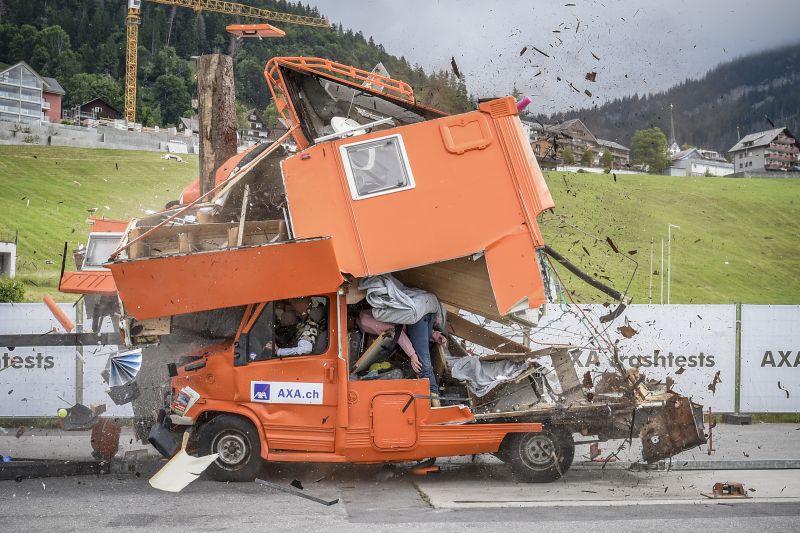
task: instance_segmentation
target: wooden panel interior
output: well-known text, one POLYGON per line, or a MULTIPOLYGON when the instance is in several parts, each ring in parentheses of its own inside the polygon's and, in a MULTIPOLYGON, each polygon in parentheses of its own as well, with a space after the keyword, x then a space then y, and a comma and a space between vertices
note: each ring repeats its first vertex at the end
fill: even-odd
POLYGON ((471 257, 460 258, 395 272, 395 276, 406 285, 423 289, 436 294, 440 301, 458 308, 466 310, 497 321, 503 321, 503 318, 499 315, 485 260, 482 256, 474 261, 471 257))
MULTIPOLYGON (((173 254, 225 249, 236 247, 238 242, 239 223, 235 222, 229 223, 214 223, 168 226, 160 228, 141 241, 134 243, 129 249, 129 258, 160 257, 173 254)), ((242 245, 257 245, 286 240, 287 234, 284 222, 279 220, 270 220, 266 221, 249 221, 244 224, 244 237, 242 245)), ((151 227, 136 227, 129 232, 128 241, 132 240, 153 228, 151 227)))

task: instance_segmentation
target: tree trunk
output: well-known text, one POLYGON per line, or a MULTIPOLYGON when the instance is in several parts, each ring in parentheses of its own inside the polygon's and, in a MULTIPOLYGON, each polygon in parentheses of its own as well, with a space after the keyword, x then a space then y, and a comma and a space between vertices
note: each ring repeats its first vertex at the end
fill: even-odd
POLYGON ((170 13, 168 20, 168 30, 166 42, 165 46, 170 46, 171 36, 172 31, 177 8, 177 6, 172 5, 170 13))
POLYGON ((198 60, 198 100, 200 175, 200 191, 203 195, 215 187, 215 171, 228 159, 237 154, 237 120, 235 108, 235 96, 232 57, 220 54, 202 55, 198 60))

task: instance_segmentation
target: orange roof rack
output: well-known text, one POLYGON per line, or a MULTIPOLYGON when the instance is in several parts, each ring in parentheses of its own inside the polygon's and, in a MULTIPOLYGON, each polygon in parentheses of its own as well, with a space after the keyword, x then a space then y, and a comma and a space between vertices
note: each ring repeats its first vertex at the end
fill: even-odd
MULTIPOLYGON (((321 76, 370 93, 416 106, 423 107, 416 103, 412 87, 405 82, 351 66, 321 58, 297 57, 277 57, 271 59, 267 64, 265 70, 265 76, 277 108, 282 117, 290 127, 299 124, 299 119, 289 99, 286 84, 281 72, 280 66, 321 76)), ((298 129, 294 136, 298 145, 302 150, 310 144, 298 129)), ((444 115, 442 111, 432 110, 444 115)))

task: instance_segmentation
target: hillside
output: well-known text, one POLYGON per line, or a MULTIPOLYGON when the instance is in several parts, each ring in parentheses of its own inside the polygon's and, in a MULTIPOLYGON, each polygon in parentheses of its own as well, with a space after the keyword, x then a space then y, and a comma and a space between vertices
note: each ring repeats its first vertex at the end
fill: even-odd
POLYGON ((648 95, 636 95, 615 100, 596 108, 538 117, 541 122, 552 123, 579 117, 597 137, 614 140, 631 147, 631 137, 636 130, 657 126, 670 136, 669 105, 674 104, 675 133, 678 144, 688 144, 725 153, 737 142, 737 126, 743 137, 746 133, 772 129, 767 117, 777 126, 786 126, 795 133, 800 129, 800 43, 744 57, 718 66, 698 80, 687 80, 664 92, 648 95))
MULTIPOLYGON (((800 238, 800 180, 740 180, 720 178, 676 178, 657 176, 576 174, 553 172, 546 176, 557 205, 555 213, 543 215, 542 228, 546 241, 590 272, 621 290, 627 286, 634 264, 614 253, 604 240, 609 236, 622 253, 640 263, 629 292, 637 303, 647 303, 650 239, 655 239, 655 270, 659 269, 661 237, 665 238, 668 222, 682 227, 673 232, 672 267, 672 303, 800 303, 800 260, 796 244, 800 238)), ((6 176, 0 198, 0 235, 20 229, 18 273, 27 286, 29 299, 38 300, 46 291, 54 295, 64 240, 73 248, 86 239, 88 209, 98 208, 97 214, 113 218, 126 218, 162 206, 197 175, 197 160, 191 156, 186 164, 161 160, 156 153, 41 147, 0 146, 0 175, 6 176)), ((577 292, 579 302, 602 301, 602 297, 584 283, 569 283, 577 292)), ((653 277, 654 301, 658 303, 659 275, 653 277)))
MULTIPOLYGON (((338 26, 332 29, 276 23, 287 35, 279 39, 246 39, 233 47, 224 26, 237 22, 236 17, 142 2, 142 21, 139 38, 139 98, 136 118, 147 126, 176 124, 178 117, 191 114, 191 100, 196 91, 193 56, 214 52, 233 53, 237 98, 243 109, 254 107, 263 112, 271 99, 263 74, 266 61, 273 56, 314 56, 327 58, 369 70, 382 61, 393 77, 407 81, 414 87, 421 101, 447 111, 465 110, 469 104, 465 84, 448 72, 426 73, 403 58, 393 56, 371 37, 338 26)), ((122 108, 124 83, 127 3, 122 0, 1 0, 0 6, 0 62, 12 64, 23 59, 44 76, 55 77, 66 89, 64 110, 100 95, 122 108)), ((249 0, 244 4, 276 11, 316 17, 321 15, 316 9, 282 0, 249 0)), ((242 18, 241 23, 259 21, 242 18)))
MULTIPOLYGON (((667 260, 667 224, 678 225, 680 229, 672 231, 672 303, 751 303, 800 304, 800 257, 797 253, 797 244, 800 240, 800 180, 770 179, 691 178, 644 175, 621 175, 550 172, 547 181, 557 206, 554 214, 543 214, 542 229, 546 242, 603 281, 624 292, 636 266, 627 257, 639 263, 628 294, 638 303, 648 303, 650 243, 653 239, 653 303, 659 303, 661 239, 665 241, 665 265, 667 260), (609 237, 621 252, 617 255, 605 241, 609 237)), ((604 301, 608 299, 581 281, 569 284, 578 291, 578 301, 604 301)), ((667 284, 664 278, 665 303, 667 284)))
MULTIPOLYGON (((142 214, 147 209, 157 209, 178 196, 182 188, 198 176, 197 156, 185 156, 188 163, 161 160, 159 153, 109 150, 95 150, 54 147, 0 146, 0 174, 3 178, 3 187, 0 195, 0 236, 19 232, 17 268, 18 278, 24 280, 28 299, 39 300, 45 292, 57 297, 57 282, 64 242, 68 242, 70 253, 78 244, 86 242, 90 226, 86 222, 91 209, 97 208, 95 215, 116 219, 125 219, 142 214)), ((68 254, 67 268, 75 268, 68 254)), ((61 295, 60 299, 70 299, 69 295, 61 295)))

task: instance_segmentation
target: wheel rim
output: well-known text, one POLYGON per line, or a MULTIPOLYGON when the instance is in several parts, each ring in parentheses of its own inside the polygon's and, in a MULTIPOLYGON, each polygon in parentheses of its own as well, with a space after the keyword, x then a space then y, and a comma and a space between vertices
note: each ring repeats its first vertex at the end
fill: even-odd
POLYGON ((555 441, 548 436, 542 434, 528 435, 520 445, 520 456, 523 461, 529 468, 536 469, 546 469, 550 467, 555 463, 556 449, 555 441))
POLYGON ((250 452, 246 436, 239 431, 228 430, 218 435, 212 448, 219 454, 218 460, 221 466, 228 469, 233 469, 242 465, 249 458, 250 452))

